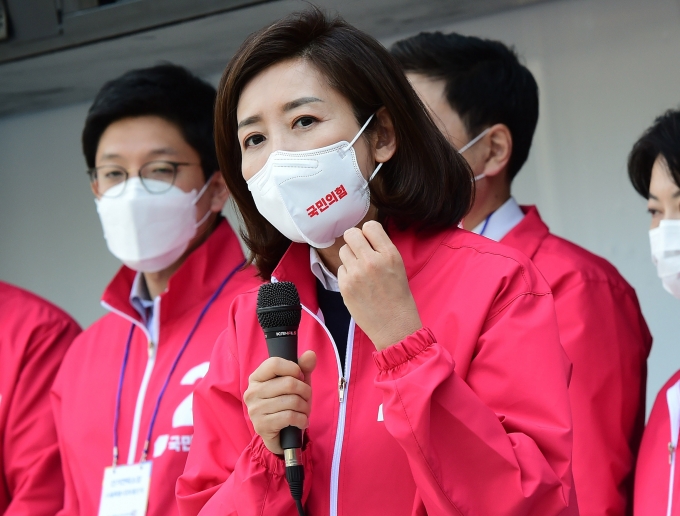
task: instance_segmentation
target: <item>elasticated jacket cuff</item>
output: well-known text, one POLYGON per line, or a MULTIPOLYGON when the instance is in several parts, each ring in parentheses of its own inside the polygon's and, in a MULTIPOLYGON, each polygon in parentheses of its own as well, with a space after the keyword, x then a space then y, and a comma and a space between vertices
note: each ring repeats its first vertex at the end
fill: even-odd
MULTIPOLYGON (((285 463, 283 458, 271 452, 266 446, 260 436, 256 434, 250 444, 252 460, 257 463, 274 476, 278 476, 285 477, 285 463)), ((306 429, 303 439, 303 447, 301 455, 302 461, 305 471, 309 471, 311 459, 311 445, 306 429)))
POLYGON ((374 352, 373 357, 378 368, 381 372, 385 372, 397 367, 407 362, 435 343, 437 341, 429 328, 423 327, 399 342, 380 351, 374 352))

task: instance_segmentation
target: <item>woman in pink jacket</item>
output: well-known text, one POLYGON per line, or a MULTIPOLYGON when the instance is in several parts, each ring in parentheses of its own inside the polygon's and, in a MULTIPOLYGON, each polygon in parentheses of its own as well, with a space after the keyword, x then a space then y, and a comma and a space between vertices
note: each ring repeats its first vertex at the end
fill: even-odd
MULTIPOLYGON (((664 289, 680 300, 680 110, 671 110, 658 117, 635 144, 629 156, 628 169, 630 179, 637 192, 648 200, 648 210, 651 216, 651 225, 649 233, 652 259, 664 289)), ((677 451, 680 428, 680 370, 666 382, 657 396, 641 441, 635 477, 634 504, 634 516, 680 516, 680 469, 677 451)))
POLYGON ((266 343, 256 315, 257 289, 236 298, 226 319, 228 327, 216 344, 209 371, 194 397, 195 435, 186 468, 176 487, 181 515, 295 515, 297 510, 286 482, 278 432, 289 424, 305 430, 301 461, 306 471, 302 502, 306 515, 578 515, 571 471, 572 428, 567 390, 570 366, 560 347, 552 297, 548 285, 525 256, 511 249, 456 227, 473 200, 473 180, 470 170, 434 125, 396 63, 378 42, 339 19, 329 19, 316 9, 287 17, 249 37, 228 65, 221 82, 216 109, 216 139, 221 168, 243 216, 252 257, 263 278, 295 283, 303 308, 299 332, 300 365, 268 356, 266 343))

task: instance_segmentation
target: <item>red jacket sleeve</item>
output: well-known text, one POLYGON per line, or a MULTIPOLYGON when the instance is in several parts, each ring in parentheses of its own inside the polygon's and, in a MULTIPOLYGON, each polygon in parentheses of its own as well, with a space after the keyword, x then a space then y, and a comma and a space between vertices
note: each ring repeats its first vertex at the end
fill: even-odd
POLYGON ((14 392, 5 430, 4 443, 5 456, 3 465, 8 488, 11 495, 11 501, 3 516, 45 515, 53 516, 63 505, 63 483, 57 438, 50 403, 50 389, 67 348, 81 330, 75 322, 65 317, 60 320, 51 320, 43 323, 32 330, 19 377, 14 392))
MULTIPOLYGON (((399 443, 407 455, 422 504, 429 516, 474 514, 533 515, 578 515, 571 473, 572 434, 568 394, 569 364, 559 344, 552 299, 550 295, 525 294, 518 297, 508 306, 487 320, 465 380, 460 377, 450 353, 440 345, 429 329, 423 328, 401 342, 373 355, 379 370, 375 383, 382 390, 386 428, 399 443), (532 322, 530 329, 524 324, 529 317, 532 322)), ((414 507, 414 514, 423 514, 422 508, 414 507)))
MULTIPOLYGON (((228 328, 219 338, 214 348, 209 370, 205 378, 198 384, 194 393, 194 437, 183 475, 178 479, 176 491, 180 516, 203 514, 237 515, 242 516, 254 515, 261 516, 293 513, 295 508, 285 476, 285 463, 266 448, 261 438, 255 433, 242 400, 240 384, 241 380, 237 358, 229 350, 229 341, 236 342, 235 324, 232 317, 228 328)), ((306 442, 302 455, 306 479, 311 478, 312 470, 310 443, 306 442)), ((303 502, 308 494, 309 482, 305 482, 306 486, 303 502)))
POLYGON ((556 309, 562 344, 574 367, 570 390, 574 430, 573 470, 582 514, 590 516, 609 514, 623 515, 632 509, 632 492, 635 460, 644 426, 645 409, 646 361, 651 345, 651 338, 633 293, 601 281, 581 282, 556 297, 556 309))

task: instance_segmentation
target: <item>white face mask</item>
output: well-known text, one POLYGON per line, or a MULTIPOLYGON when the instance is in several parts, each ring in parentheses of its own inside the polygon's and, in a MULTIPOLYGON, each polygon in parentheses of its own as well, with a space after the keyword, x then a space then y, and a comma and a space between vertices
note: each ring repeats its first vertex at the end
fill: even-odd
MULTIPOLYGON (((145 272, 157 272, 170 266, 185 252, 197 229, 211 215, 210 209, 201 220, 196 223, 196 204, 209 185, 209 180, 198 194, 195 189, 188 193, 173 185, 169 190, 161 194, 153 194, 147 191, 138 177, 132 177, 125 182, 111 188, 106 194, 115 195, 122 189, 123 193, 115 197, 107 196, 95 200, 108 248, 112 254, 133 270, 145 272)), ((155 180, 145 180, 147 184, 155 180)))
MULTIPOLYGON (((487 128, 470 141, 460 149, 458 151, 459 154, 461 154, 476 144, 480 140, 489 132, 491 128, 487 128)), ((478 181, 487 176, 483 173, 476 176, 475 175, 473 180, 478 181)))
POLYGON ((680 220, 661 220, 659 227, 649 231, 652 260, 657 269, 658 276, 661 278, 664 289, 670 293, 675 297, 680 299, 680 220))
POLYGON ((281 233, 293 242, 305 242, 316 248, 330 247, 346 230, 355 226, 364 218, 370 206, 370 195, 368 184, 383 164, 378 165, 367 182, 363 176, 358 164, 353 146, 373 117, 372 115, 351 142, 342 141, 323 148, 297 152, 279 151, 272 152, 263 168, 252 177, 247 183, 259 212, 281 233))

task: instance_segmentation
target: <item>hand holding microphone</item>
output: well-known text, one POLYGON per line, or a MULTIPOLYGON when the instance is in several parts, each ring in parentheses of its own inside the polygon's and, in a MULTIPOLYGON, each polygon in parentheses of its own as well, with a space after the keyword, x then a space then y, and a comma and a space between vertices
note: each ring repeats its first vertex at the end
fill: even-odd
POLYGON ((303 430, 309 426, 308 420, 311 409, 311 374, 316 365, 316 354, 310 350, 297 359, 297 331, 301 317, 301 307, 297 290, 291 282, 262 284, 258 293, 258 321, 264 332, 270 357, 261 364, 250 376, 248 389, 244 392, 244 400, 256 433, 261 436, 266 447, 273 453, 280 455, 284 454, 279 435, 282 430, 290 426, 303 430))
POLYGON ((296 287, 290 282, 263 284, 258 291, 257 313, 258 321, 264 332, 270 357, 251 374, 248 388, 244 394, 244 399, 255 430, 262 438, 267 448, 274 453, 284 455, 287 480, 299 514, 304 516, 302 501, 304 474, 301 457, 303 430, 309 426, 308 420, 311 409, 311 374, 316 364, 316 355, 310 350, 297 359, 297 333, 301 317, 301 305, 296 287))
POLYGON ((284 359, 275 357, 268 358, 250 375, 248 388, 244 394, 244 401, 256 433, 261 436, 266 447, 274 454, 283 455, 279 434, 281 430, 289 426, 293 426, 305 430, 309 425, 309 417, 311 410, 311 374, 316 364, 316 354, 308 350, 299 359, 299 365, 284 359))

